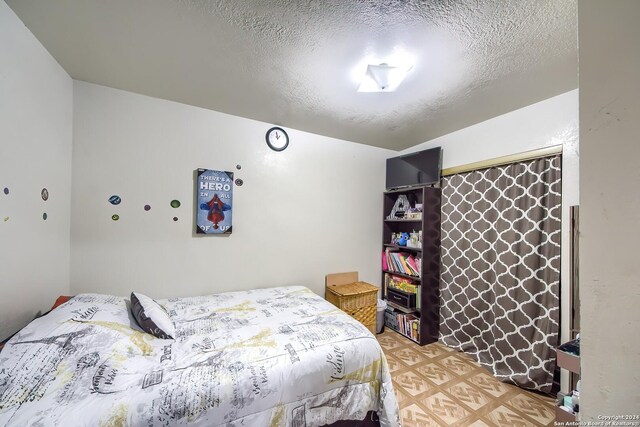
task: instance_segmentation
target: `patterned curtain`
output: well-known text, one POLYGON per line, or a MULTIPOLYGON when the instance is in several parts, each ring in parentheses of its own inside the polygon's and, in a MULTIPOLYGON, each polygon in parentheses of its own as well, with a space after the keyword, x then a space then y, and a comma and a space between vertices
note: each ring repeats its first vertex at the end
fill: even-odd
POLYGON ((498 378, 522 387, 546 392, 550 391, 555 363, 555 347, 558 343, 561 221, 561 156, 556 156, 445 177, 442 183, 442 251, 440 329, 441 340, 447 345, 470 354, 498 378))

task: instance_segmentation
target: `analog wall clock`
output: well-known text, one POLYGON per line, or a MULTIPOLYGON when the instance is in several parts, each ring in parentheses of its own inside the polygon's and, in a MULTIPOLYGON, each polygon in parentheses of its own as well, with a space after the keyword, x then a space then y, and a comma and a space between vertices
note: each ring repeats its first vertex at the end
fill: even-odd
POLYGON ((278 127, 273 127, 267 131, 266 136, 266 141, 268 145, 272 150, 277 151, 282 151, 286 149, 289 143, 289 138, 287 133, 282 128, 278 127))

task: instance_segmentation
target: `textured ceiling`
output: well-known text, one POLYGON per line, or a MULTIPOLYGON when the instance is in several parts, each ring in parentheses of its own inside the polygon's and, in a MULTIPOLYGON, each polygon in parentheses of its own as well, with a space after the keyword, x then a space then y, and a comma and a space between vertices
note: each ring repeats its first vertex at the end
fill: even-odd
POLYGON ((73 78, 328 136, 394 149, 402 149, 561 93, 577 88, 577 53, 576 0, 526 0, 522 1, 486 0, 383 0, 377 1, 259 0, 6 0, 9 5, 73 78), (358 93, 354 73, 364 73, 367 60, 382 61, 396 54, 413 58, 414 69, 395 93, 358 93))

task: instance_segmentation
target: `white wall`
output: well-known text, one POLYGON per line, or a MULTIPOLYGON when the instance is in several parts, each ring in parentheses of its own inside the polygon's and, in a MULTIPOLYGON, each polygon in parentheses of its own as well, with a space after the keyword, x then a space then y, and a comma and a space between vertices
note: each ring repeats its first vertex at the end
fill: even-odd
POLYGON ((31 321, 38 312, 48 310, 57 296, 69 293, 69 227, 70 203, 72 127, 72 80, 29 31, 4 1, 0 1, 0 285, 0 340, 6 338, 31 321), (45 203, 39 194, 45 186, 49 190, 50 198, 45 203), (46 221, 41 217, 45 211, 49 217, 46 221), (9 195, 4 194, 4 187, 9 188, 9 195))
MULTIPOLYGON (((576 160, 578 151, 578 89, 571 91, 457 131, 404 150, 402 154, 439 146, 443 146, 443 169, 475 162, 556 145, 563 145, 565 150, 564 167, 567 162, 576 160)), ((575 177, 577 186, 577 173, 575 177)))
POLYGON ((582 320, 581 353, 582 387, 581 394, 582 420, 598 420, 598 416, 631 414, 640 416, 640 341, 636 334, 640 325, 640 258, 638 248, 640 240, 640 168, 638 164, 640 157, 640 82, 640 51, 637 44, 640 39, 640 2, 633 0, 606 2, 595 0, 579 0, 580 97, 581 193, 581 230, 580 251, 582 320))
POLYGON ((385 161, 394 152, 288 129, 291 141, 288 149, 279 153, 270 150, 265 143, 265 133, 272 125, 212 111, 81 82, 74 82, 74 122, 71 285, 73 293, 96 292, 126 295, 135 289, 156 297, 183 296, 282 285, 304 284, 319 294, 324 294, 324 275, 333 272, 358 270, 365 281, 380 284, 379 259, 382 228, 382 201, 385 161), (244 186, 234 188, 233 233, 229 236, 193 236, 194 188, 193 171, 199 167, 231 171, 244 180, 244 186), (121 196, 120 206, 111 206, 106 200, 113 194, 121 196), (169 204, 173 198, 182 201, 180 209, 172 209, 169 204), (118 222, 110 220, 113 213, 121 215, 118 222), (153 207, 148 213, 143 210, 145 203, 153 207))
MULTIPOLYGON (((402 151, 406 153, 439 146, 443 147, 443 169, 475 162, 556 145, 563 145, 562 220, 561 303, 561 338, 564 342, 571 338, 569 329, 570 319, 569 305, 570 285, 569 253, 570 237, 570 224, 569 207, 579 203, 578 94, 577 89, 452 133, 402 151)), ((569 377, 565 372, 564 381, 569 377)))

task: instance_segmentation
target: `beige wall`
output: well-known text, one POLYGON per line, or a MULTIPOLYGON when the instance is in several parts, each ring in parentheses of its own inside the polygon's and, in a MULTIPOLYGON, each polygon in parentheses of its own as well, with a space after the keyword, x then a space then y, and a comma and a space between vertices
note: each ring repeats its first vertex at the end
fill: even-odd
POLYGON ((74 82, 74 123, 71 284, 73 292, 97 292, 126 295, 135 289, 156 297, 185 296, 281 285, 305 285, 320 294, 324 294, 324 275, 331 272, 358 270, 364 280, 379 284, 385 159, 395 152, 289 129, 290 147, 279 153, 270 150, 265 143, 265 133, 272 125, 194 107, 81 82, 74 82), (244 180, 244 186, 234 188, 233 232, 229 237, 215 236, 193 237, 194 186, 193 171, 199 167, 231 171, 244 180), (115 208, 106 201, 113 194, 121 195, 123 202, 115 208), (173 198, 182 201, 180 209, 172 209, 169 204, 173 198), (121 215, 118 223, 110 220, 113 213, 121 215), (143 210, 145 203, 153 207, 148 213, 143 210))
POLYGON ((69 293, 69 230, 72 132, 72 80, 29 31, 4 1, 0 1, 0 321, 0 340, 6 338, 31 321, 38 312, 48 310, 57 296, 69 293), (39 195, 44 186, 49 190, 50 198, 45 203, 39 195), (42 215, 46 212, 49 218, 44 222, 42 215), (9 195, 4 194, 4 187, 9 188, 9 195))
POLYGON ((580 163, 581 213, 580 265, 581 273, 581 363, 582 375, 581 408, 584 420, 598 420, 598 416, 611 415, 640 414, 640 340, 636 334, 640 325, 640 258, 638 247, 640 239, 640 99, 640 2, 636 0, 579 0, 580 163))

